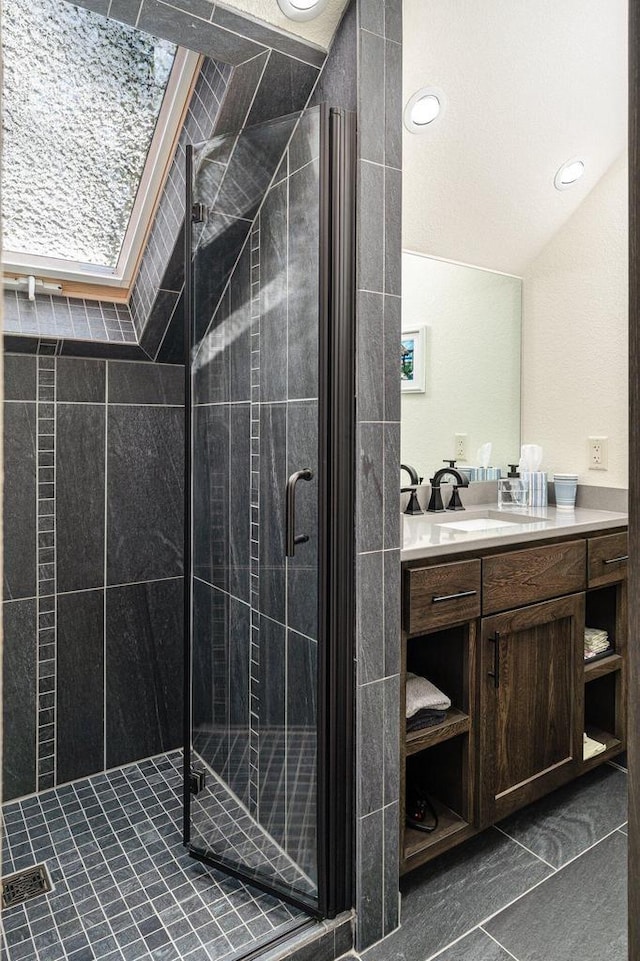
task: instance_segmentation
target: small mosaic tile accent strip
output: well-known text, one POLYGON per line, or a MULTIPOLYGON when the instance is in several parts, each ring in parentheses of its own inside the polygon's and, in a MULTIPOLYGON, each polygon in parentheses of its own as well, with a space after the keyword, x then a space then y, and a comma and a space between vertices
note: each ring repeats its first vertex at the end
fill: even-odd
POLYGON ((45 862, 54 886, 53 892, 6 910, 3 914, 7 961, 181 961, 231 961, 308 922, 304 914, 274 898, 192 860, 183 847, 180 827, 182 814, 181 752, 177 752, 101 774, 4 806, 3 870, 8 874, 45 862))
POLYGON ((55 780, 55 708, 56 686, 56 536, 55 509, 55 453, 56 431, 55 403, 56 397, 56 364, 54 356, 39 356, 37 372, 37 592, 38 618, 38 670, 37 674, 38 696, 37 782, 39 791, 53 787, 55 780))
POLYGON ((250 812, 259 820, 259 738, 260 716, 259 679, 260 666, 259 557, 260 508, 259 503, 260 481, 260 249, 260 214, 254 221, 250 236, 251 252, 251 403, 250 407, 251 443, 251 614, 250 668, 249 790, 248 795, 250 812))

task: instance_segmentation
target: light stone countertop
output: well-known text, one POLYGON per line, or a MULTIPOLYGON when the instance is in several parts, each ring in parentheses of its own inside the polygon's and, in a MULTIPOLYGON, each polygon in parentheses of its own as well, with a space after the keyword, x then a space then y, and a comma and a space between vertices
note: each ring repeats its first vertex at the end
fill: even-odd
POLYGON ((416 560, 505 546, 525 545, 551 537, 579 534, 626 527, 628 523, 627 513, 580 508, 565 510, 553 507, 531 508, 518 512, 511 509, 500 511, 495 503, 475 506, 458 512, 426 513, 419 515, 402 514, 403 534, 402 561, 416 560), (459 530, 446 526, 463 521, 475 521, 480 528, 487 519, 487 528, 476 530, 459 530), (508 525, 488 529, 489 524, 496 521, 509 522, 508 525))

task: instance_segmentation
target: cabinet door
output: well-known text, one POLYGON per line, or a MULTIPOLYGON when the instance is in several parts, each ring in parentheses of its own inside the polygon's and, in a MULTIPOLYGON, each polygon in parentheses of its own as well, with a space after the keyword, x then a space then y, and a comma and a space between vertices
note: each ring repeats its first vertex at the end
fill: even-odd
POLYGON ((483 619, 482 623, 480 669, 480 821, 488 825, 573 777, 582 758, 582 727, 583 701, 582 664, 584 621, 584 594, 576 594, 483 619))

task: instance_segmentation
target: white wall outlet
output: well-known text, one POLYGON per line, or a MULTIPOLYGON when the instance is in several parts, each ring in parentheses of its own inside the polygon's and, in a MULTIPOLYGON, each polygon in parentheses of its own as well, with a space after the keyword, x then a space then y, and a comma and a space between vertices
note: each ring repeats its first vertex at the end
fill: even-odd
POLYGON ((588 459, 589 469, 596 470, 608 470, 608 437, 588 437, 588 459))
POLYGON ((454 444, 455 459, 460 460, 466 463, 467 459, 467 434, 460 433, 455 435, 454 444))

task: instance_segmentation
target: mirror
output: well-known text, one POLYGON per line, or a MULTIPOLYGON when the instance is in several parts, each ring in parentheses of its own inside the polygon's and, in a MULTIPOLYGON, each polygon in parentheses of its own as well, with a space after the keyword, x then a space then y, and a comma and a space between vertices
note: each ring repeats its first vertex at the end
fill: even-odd
MULTIPOLYGON (((493 442, 493 464, 503 469, 518 458, 521 443, 541 444, 545 471, 578 472, 580 484, 627 488, 627 200, 626 177, 627 121, 626 2, 589 0, 499 0, 438 3, 431 0, 404 0, 403 95, 403 330, 410 334, 424 326, 424 393, 402 386, 402 459, 427 479, 446 457, 455 458, 456 434, 466 434, 466 462, 474 463, 479 444, 493 442), (592 436, 608 436, 608 472, 591 470, 587 439, 592 436), (503 303, 515 327, 509 336, 497 305, 503 303), (522 351, 515 344, 521 329, 522 351)), ((416 354, 420 387, 420 341, 416 354)))
POLYGON ((403 292, 402 315, 404 350, 412 348, 405 338, 415 331, 421 332, 417 358, 417 390, 403 378, 401 463, 410 464, 427 480, 445 457, 456 458, 459 464, 477 464, 476 451, 485 442, 492 442, 491 464, 502 465, 517 461, 520 448, 520 370, 522 281, 518 277, 431 258, 405 251, 403 255, 403 292))

